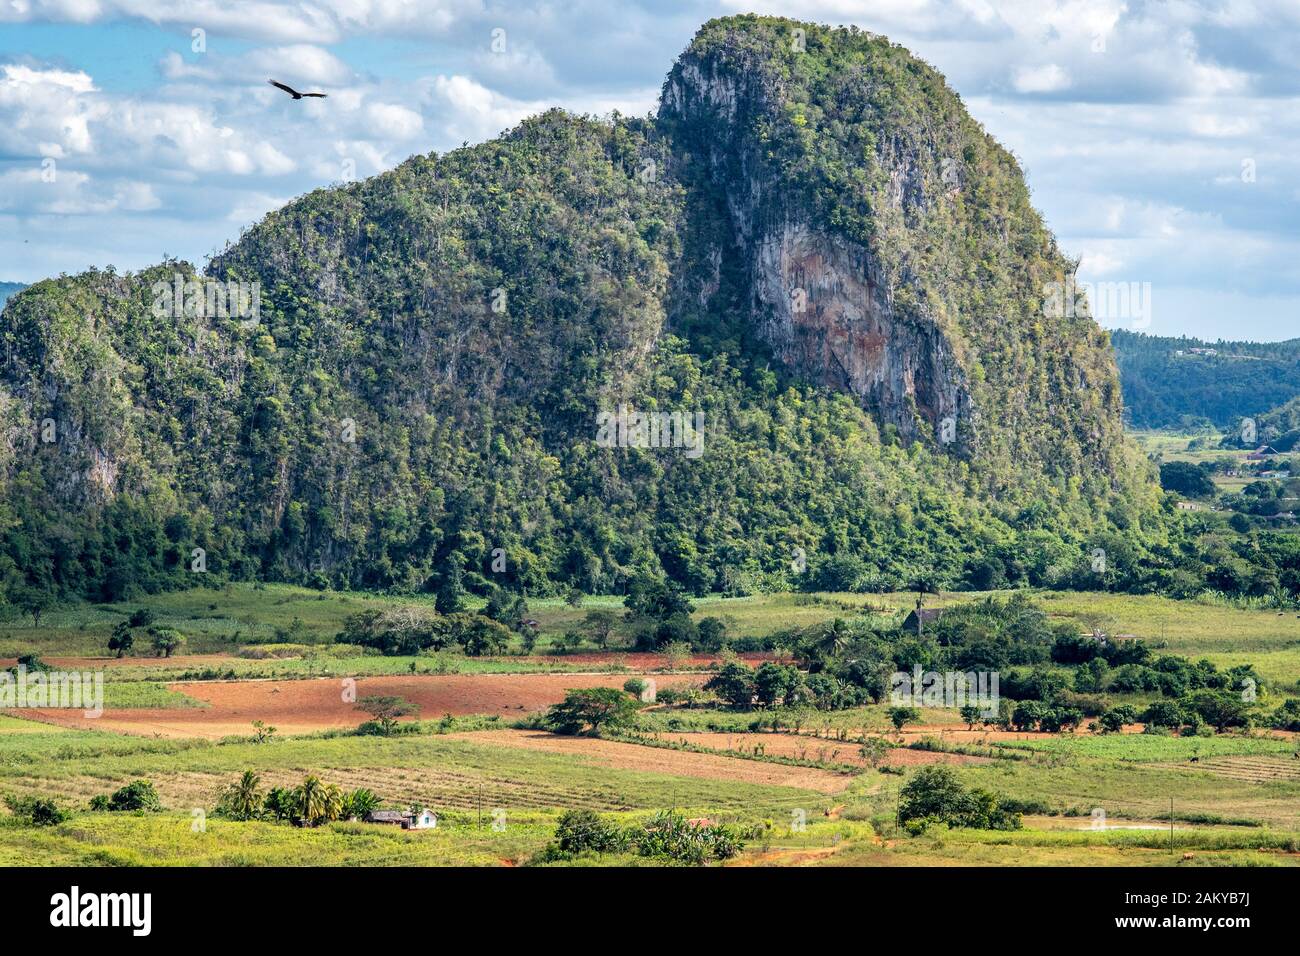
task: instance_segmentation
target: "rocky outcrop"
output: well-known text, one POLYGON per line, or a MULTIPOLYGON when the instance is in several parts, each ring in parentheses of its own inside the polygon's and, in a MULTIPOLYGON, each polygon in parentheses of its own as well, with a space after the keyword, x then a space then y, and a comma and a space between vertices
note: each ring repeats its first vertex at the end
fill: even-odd
MULTIPOLYGON (((712 257, 735 256, 748 281, 749 307, 761 338, 785 365, 815 384, 851 394, 883 424, 893 426, 906 441, 925 437, 955 452, 969 452, 974 443, 973 404, 965 374, 943 329, 923 315, 901 314, 894 304, 894 279, 872 247, 852 242, 812 221, 810 204, 767 169, 756 134, 780 108, 782 86, 765 71, 766 59, 747 50, 729 50, 727 63, 691 50, 680 59, 664 87, 660 120, 678 141, 682 164, 703 163, 708 170, 699 177, 724 193, 730 231, 726 249, 711 247, 712 257)), ((924 202, 914 162, 891 169, 889 192, 896 205, 924 202)))
POLYGON ((924 324, 899 318, 893 307, 890 290, 870 252, 801 223, 784 223, 755 240, 751 262, 755 307, 762 320, 762 336, 782 360, 822 386, 851 393, 883 423, 893 425, 908 439, 918 438, 920 423, 929 423, 939 444, 958 444, 958 424, 970 415, 970 396, 948 341, 934 323, 924 324))

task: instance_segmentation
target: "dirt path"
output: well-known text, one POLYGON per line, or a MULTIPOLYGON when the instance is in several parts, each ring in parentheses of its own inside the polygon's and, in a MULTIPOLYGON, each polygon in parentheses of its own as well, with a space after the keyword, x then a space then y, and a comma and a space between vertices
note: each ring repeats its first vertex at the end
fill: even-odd
POLYGON ((795 866, 814 865, 839 851, 839 845, 830 847, 789 849, 775 849, 764 852, 742 855, 735 860, 729 862, 727 866, 755 867, 764 866, 795 866))
MULTIPOLYGON (((687 743, 716 750, 727 750, 750 754, 755 753, 828 763, 867 767, 870 762, 859 755, 860 745, 852 741, 841 741, 782 733, 716 732, 662 732, 657 735, 662 741, 687 743)), ((880 761, 881 765, 893 766, 941 763, 955 764, 986 763, 994 759, 939 752, 894 748, 880 761)))

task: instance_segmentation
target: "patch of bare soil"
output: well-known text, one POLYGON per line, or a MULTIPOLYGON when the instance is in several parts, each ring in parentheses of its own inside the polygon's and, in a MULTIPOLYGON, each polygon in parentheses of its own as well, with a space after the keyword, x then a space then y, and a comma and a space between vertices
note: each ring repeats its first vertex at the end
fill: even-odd
MULTIPOLYGON (((432 719, 450 715, 489 714, 517 717, 540 711, 562 700, 567 689, 589 687, 621 687, 629 675, 534 674, 530 675, 424 675, 276 681, 181 682, 167 685, 209 705, 201 708, 111 710, 96 718, 85 718, 80 710, 34 709, 13 711, 17 715, 69 727, 106 730, 153 736, 218 738, 230 735, 251 734, 254 719, 276 727, 281 734, 309 733, 325 729, 355 727, 368 718, 356 709, 355 700, 367 696, 400 696, 418 707, 418 713, 411 718, 432 719)), ((705 676, 680 675, 658 681, 661 687, 697 687, 705 676)))

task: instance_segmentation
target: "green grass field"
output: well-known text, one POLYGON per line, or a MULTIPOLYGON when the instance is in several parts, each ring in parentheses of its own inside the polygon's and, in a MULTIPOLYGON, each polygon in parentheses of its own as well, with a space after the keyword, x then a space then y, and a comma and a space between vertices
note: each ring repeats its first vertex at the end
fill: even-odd
MULTIPOLYGON (((1198 864, 1292 865, 1300 858, 1300 780, 1263 787, 1154 763, 1177 754, 1150 748, 1137 761, 1112 754, 1108 746, 1050 748, 1028 759, 959 767, 963 782, 1047 805, 1051 815, 1027 818, 1027 830, 1007 834, 952 830, 908 838, 891 825, 896 792, 907 777, 867 770, 840 794, 608 768, 560 754, 511 750, 433 735, 383 739, 350 737, 285 739, 262 745, 150 740, 99 733, 36 730, 26 722, 8 719, 0 726, 0 791, 54 795, 66 804, 83 808, 89 797, 141 777, 154 781, 167 809, 164 813, 93 813, 80 808, 69 822, 46 829, 0 823, 0 862, 81 865, 383 865, 493 865, 524 862, 546 844, 561 809, 587 806, 625 822, 658 807, 674 807, 722 821, 764 822, 767 829, 736 862, 862 865, 978 864, 1163 865, 1170 863, 1168 833, 1169 795, 1174 795, 1175 853, 1196 852, 1198 864), (219 789, 251 765, 269 782, 289 784, 308 771, 344 786, 371 785, 388 797, 412 798, 438 807, 443 821, 434 833, 408 833, 375 825, 339 822, 313 831, 268 823, 237 823, 209 816, 219 789), (1092 830, 1092 818, 1099 807, 1114 830, 1092 830), (809 821, 806 832, 790 826, 798 810, 809 821)), ((1263 742, 1239 740, 1219 752, 1256 753, 1263 742)))
MULTIPOLYGON (((106 680, 192 679, 206 669, 212 676, 279 677, 409 673, 412 657, 382 657, 331 646, 347 616, 367 607, 391 605, 412 599, 334 594, 280 585, 235 585, 225 589, 176 592, 118 605, 86 605, 55 610, 43 618, 39 630, 15 619, 0 627, 0 658, 35 652, 43 656, 110 657, 107 644, 113 625, 142 605, 154 611, 159 626, 174 628, 186 636, 183 655, 223 655, 206 662, 151 657, 146 647, 137 647, 133 657, 148 660, 149 665, 109 670, 106 680), (270 644, 293 644, 290 658, 238 657, 270 644)), ((1130 634, 1164 646, 1170 653, 1234 664, 1246 653, 1266 677, 1295 688, 1300 671, 1300 613, 1177 600, 1156 596, 1082 592, 1031 591, 1056 620, 1102 616, 1117 634, 1130 634)), ((733 637, 753 637, 882 608, 882 619, 900 620, 916 601, 914 594, 779 594, 737 598, 708 597, 697 599, 695 617, 716 616, 725 620, 733 637)), ((590 661, 572 663, 553 651, 552 639, 575 626, 594 607, 622 608, 615 598, 587 598, 579 609, 556 599, 534 599, 529 610, 542 626, 536 651, 544 660, 474 659, 451 653, 421 655, 415 662, 420 673, 511 673, 593 669, 590 661)), ((928 605, 940 607, 985 598, 984 592, 951 592, 927 598, 928 605)), ((617 654, 612 654, 609 667, 618 666, 617 654)))

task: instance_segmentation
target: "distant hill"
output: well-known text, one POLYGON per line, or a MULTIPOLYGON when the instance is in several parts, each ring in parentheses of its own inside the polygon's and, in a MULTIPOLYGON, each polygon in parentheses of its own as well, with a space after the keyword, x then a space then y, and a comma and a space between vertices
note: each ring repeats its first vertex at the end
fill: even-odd
POLYGON ((1126 417, 1132 427, 1147 428, 1175 427, 1203 419, 1225 429, 1244 416, 1256 417, 1300 395, 1300 339, 1269 343, 1221 341, 1213 342, 1184 337, 1160 337, 1118 330, 1111 333, 1121 380, 1126 417))
POLYGON ((0 282, 0 308, 3 308, 8 298, 16 293, 26 287, 24 283, 0 282))

